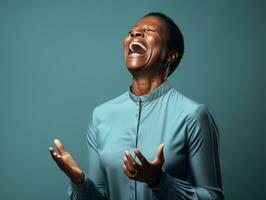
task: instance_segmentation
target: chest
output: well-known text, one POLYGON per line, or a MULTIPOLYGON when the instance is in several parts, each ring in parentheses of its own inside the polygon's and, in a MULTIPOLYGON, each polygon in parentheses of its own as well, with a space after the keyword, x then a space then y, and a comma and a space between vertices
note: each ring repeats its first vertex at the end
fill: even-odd
POLYGON ((164 154, 165 162, 163 166, 164 170, 173 176, 178 177, 182 177, 186 174, 188 165, 186 142, 186 127, 184 122, 181 118, 169 116, 168 112, 149 112, 149 110, 142 110, 141 113, 137 110, 122 116, 117 116, 111 120, 111 119, 99 125, 98 129, 100 134, 97 137, 98 148, 102 163, 106 170, 116 172, 118 170, 122 171, 122 167, 123 163, 122 158, 126 149, 134 156, 134 148, 138 148, 146 158, 146 159, 151 162, 156 158, 158 145, 164 142, 164 154))

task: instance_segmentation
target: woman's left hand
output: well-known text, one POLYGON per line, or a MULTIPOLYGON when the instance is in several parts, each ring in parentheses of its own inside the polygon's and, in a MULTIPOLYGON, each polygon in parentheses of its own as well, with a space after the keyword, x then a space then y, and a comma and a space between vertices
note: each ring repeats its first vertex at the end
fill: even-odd
POLYGON ((151 187, 155 186, 158 182, 160 178, 162 171, 161 169, 164 163, 164 159, 163 150, 164 144, 160 144, 157 151, 157 156, 151 163, 147 161, 147 160, 143 155, 138 149, 135 149, 134 151, 139 160, 140 160, 141 164, 136 161, 132 156, 129 151, 125 151, 125 156, 123 156, 124 165, 123 166, 124 172, 128 178, 143 182, 147 184, 151 187))

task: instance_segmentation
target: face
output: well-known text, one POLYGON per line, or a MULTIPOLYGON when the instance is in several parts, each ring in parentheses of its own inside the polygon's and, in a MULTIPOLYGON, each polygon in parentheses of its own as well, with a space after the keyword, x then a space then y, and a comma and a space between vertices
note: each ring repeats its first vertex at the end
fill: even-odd
POLYGON ((124 45, 124 56, 125 62, 127 66, 130 71, 134 71, 144 69, 153 69, 155 70, 164 67, 167 54, 168 50, 167 43, 167 25, 165 21, 159 17, 155 16, 148 16, 139 20, 137 24, 131 29, 126 37, 125 37, 123 45, 124 45))

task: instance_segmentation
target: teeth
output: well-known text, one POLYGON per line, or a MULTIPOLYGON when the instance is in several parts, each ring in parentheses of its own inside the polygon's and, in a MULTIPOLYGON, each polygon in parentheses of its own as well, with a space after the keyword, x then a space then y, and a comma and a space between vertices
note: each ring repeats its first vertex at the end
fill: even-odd
POLYGON ((136 56, 141 54, 136 53, 133 53, 129 55, 132 56, 136 56))
POLYGON ((140 47, 146 51, 147 51, 146 47, 142 44, 140 42, 134 41, 130 43, 129 47, 131 51, 133 51, 132 46, 133 45, 135 44, 140 46, 140 47))

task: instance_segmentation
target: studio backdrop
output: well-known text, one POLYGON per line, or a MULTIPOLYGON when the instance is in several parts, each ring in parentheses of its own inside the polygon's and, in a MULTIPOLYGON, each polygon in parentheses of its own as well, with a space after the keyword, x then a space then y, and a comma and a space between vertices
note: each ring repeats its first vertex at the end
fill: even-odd
POLYGON ((59 138, 84 170, 90 166, 86 162, 86 131, 89 115, 94 107, 125 92, 131 83, 131 77, 124 64, 122 48, 122 40, 132 26, 144 15, 153 11, 162 12, 174 19, 182 31, 185 39, 185 51, 184 56, 178 68, 169 80, 174 87, 186 95, 207 106, 215 119, 220 131, 220 148, 225 196, 226 200, 265 199, 266 155, 265 141, 266 137, 266 94, 265 67, 266 25, 266 5, 265 1, 231 0, 216 1, 210 0, 194 1, 188 0, 122 1, 60 1, 0 0, 0 200, 28 199, 27 200, 67 199, 67 188, 70 180, 59 170, 50 156, 48 149, 52 144, 54 138, 59 138))

